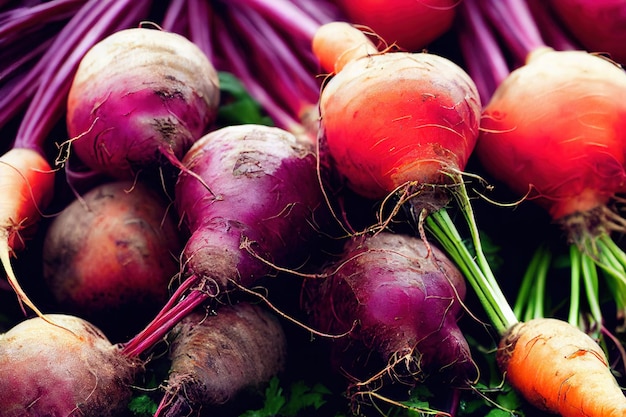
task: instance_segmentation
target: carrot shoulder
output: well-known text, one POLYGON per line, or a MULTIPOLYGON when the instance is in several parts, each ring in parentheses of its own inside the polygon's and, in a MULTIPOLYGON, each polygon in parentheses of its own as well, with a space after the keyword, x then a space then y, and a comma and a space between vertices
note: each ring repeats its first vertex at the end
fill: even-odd
POLYGON ((564 417, 609 417, 626 416, 626 398, 611 372, 609 364, 600 346, 589 336, 567 322, 550 318, 540 318, 514 325, 502 339, 497 358, 500 366, 509 382, 531 403, 540 409, 559 414, 564 417))

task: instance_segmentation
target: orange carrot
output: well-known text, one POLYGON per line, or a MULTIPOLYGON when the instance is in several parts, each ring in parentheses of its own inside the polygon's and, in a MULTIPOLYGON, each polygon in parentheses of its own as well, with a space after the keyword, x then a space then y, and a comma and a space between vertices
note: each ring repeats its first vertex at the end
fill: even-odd
POLYGON ((540 409, 559 414, 563 417, 622 417, 626 415, 626 399, 612 374, 607 360, 602 349, 593 339, 576 327, 564 321, 551 318, 539 318, 517 324, 511 327, 501 340, 497 355, 498 364, 510 383, 532 404, 540 409))
POLYGON ((24 248, 24 240, 33 230, 41 216, 41 208, 46 206, 52 200, 54 185, 54 172, 42 154, 35 150, 24 148, 13 148, 0 157, 0 194, 2 198, 0 206, 0 261, 7 275, 7 279, 21 302, 25 304, 41 317, 41 313, 24 292, 18 282, 10 262, 11 255, 24 248))

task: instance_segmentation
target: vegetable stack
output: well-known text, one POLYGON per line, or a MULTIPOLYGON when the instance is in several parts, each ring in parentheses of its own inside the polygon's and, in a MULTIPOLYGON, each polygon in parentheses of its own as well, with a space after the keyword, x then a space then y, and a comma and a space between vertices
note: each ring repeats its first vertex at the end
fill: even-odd
POLYGON ((543 416, 586 417, 626 416, 626 261, 622 210, 626 191, 626 92, 625 51, 626 4, 612 0, 432 0, 383 2, 343 0, 185 0, 164 2, 117 0, 0 0, 0 259, 7 279, 0 282, 0 415, 148 417, 226 415, 253 417, 317 415, 410 417, 432 415, 455 417, 543 416))

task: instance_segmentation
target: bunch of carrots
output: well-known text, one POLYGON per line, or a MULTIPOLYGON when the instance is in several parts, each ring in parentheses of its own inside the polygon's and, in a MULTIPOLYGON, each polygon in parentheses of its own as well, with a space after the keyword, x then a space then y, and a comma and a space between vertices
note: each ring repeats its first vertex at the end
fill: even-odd
POLYGON ((626 186, 626 4, 609 0, 435 0, 386 2, 339 0, 140 0, 0 1, 0 257, 5 279, 0 279, 0 417, 57 415, 166 416, 189 415, 291 416, 317 414, 341 416, 626 416, 626 219, 623 215, 626 186), (72 368, 76 378, 68 383, 63 370, 72 368))

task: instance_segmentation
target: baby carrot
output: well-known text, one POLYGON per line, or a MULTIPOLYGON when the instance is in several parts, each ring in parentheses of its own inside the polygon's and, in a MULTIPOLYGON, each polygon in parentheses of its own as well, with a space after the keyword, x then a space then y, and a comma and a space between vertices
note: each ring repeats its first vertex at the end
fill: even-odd
POLYGON ((537 318, 512 326, 501 340, 497 356, 498 363, 509 381, 530 403, 540 409, 559 414, 563 417, 606 417, 626 415, 626 399, 612 374, 607 360, 601 348, 593 339, 578 328, 564 321, 552 318, 537 318))

